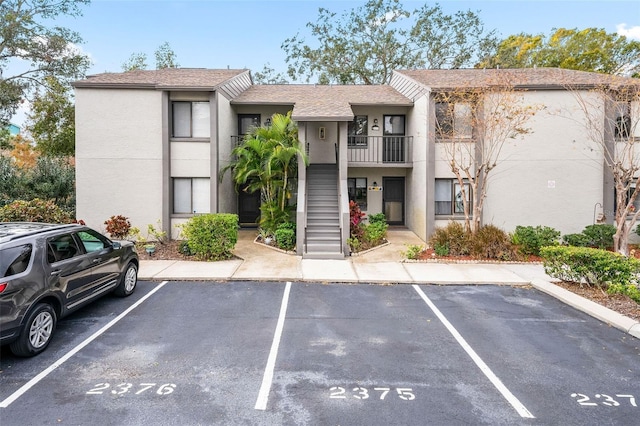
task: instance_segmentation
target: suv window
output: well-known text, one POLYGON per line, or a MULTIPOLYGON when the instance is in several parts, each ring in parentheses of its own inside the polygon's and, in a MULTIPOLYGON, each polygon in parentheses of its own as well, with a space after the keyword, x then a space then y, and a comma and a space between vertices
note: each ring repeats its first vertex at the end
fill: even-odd
POLYGON ((0 277, 9 277, 24 272, 27 268, 31 258, 32 250, 31 244, 18 246, 0 250, 0 277))
POLYGON ((47 257, 50 264, 51 263, 69 259, 81 253, 72 235, 70 234, 64 234, 53 238, 48 241, 47 257))
POLYGON ((81 231, 77 233, 87 253, 103 250, 111 245, 104 237, 97 233, 92 231, 81 231))

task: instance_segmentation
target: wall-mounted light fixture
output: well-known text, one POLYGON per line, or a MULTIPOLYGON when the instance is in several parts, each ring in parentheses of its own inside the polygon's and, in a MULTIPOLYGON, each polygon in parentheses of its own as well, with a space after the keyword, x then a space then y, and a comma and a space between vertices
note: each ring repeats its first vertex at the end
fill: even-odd
POLYGON ((264 125, 266 127, 271 126, 271 118, 270 117, 265 120, 264 125))
POLYGON ((371 129, 371 130, 376 131, 380 130, 379 129, 378 120, 377 118, 373 120, 373 125, 371 129))

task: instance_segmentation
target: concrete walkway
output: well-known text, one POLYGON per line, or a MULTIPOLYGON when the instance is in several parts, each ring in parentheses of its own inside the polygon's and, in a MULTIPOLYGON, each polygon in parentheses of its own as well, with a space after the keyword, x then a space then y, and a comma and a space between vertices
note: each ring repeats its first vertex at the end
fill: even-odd
POLYGON ((239 259, 215 262, 182 261, 172 260, 141 261, 139 280, 213 280, 236 281, 248 280, 271 281, 301 281, 343 283, 374 283, 397 284, 415 283, 420 284, 458 284, 530 285, 576 308, 640 339, 640 323, 553 284, 554 279, 545 274, 541 264, 473 263, 431 263, 407 261, 403 255, 408 245, 425 245, 413 232, 402 228, 391 228, 388 232, 388 244, 370 251, 341 260, 326 260, 308 259, 276 250, 254 242, 256 233, 252 230, 241 230, 234 252, 239 259))

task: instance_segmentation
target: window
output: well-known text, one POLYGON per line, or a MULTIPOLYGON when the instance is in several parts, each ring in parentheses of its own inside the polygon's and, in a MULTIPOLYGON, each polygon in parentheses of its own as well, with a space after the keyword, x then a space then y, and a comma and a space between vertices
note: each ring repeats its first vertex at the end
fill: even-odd
MULTIPOLYGON (((464 214, 463 197, 462 188, 456 179, 436 179, 435 184, 435 215, 460 215, 464 214)), ((464 185, 466 194, 467 201, 471 202, 471 186, 466 182, 464 185)))
POLYGON ((29 244, 18 246, 0 250, 0 278, 6 278, 24 272, 27 268, 31 258, 32 252, 32 246, 29 244))
POLYGON ((355 116, 353 121, 348 123, 348 147, 367 147, 368 143, 368 116, 355 116))
MULTIPOLYGON (((637 183, 632 183, 628 190, 626 202, 628 203, 636 189, 636 187, 638 183, 636 182, 637 183)), ((629 214, 633 214, 640 209, 640 196, 637 196, 634 201, 633 206, 633 210, 629 214)))
POLYGON ((210 178, 173 178, 173 214, 185 214, 210 213, 210 178))
POLYGON ((172 115, 173 119, 172 126, 172 137, 179 138, 210 138, 210 113, 209 102, 172 102, 172 115))
POLYGON ((87 253, 95 252, 100 251, 110 246, 108 242, 104 237, 93 231, 82 231, 77 234, 81 241, 87 253))
POLYGON ((75 240, 71 234, 65 234, 53 238, 48 241, 48 249, 47 253, 48 261, 51 263, 69 259, 81 253, 77 245, 75 240))
POLYGON ((348 178, 348 188, 349 200, 356 202, 359 206, 361 210, 367 210, 367 178, 348 178))
POLYGON ((631 134, 632 121, 631 120, 631 108, 630 103, 626 102, 619 102, 616 106, 616 118, 614 131, 614 135, 615 139, 628 139, 631 134))
POLYGON ((238 135, 243 136, 249 133, 254 128, 262 126, 260 122, 261 118, 260 114, 238 114, 238 135))
POLYGON ((456 103, 444 102, 436 102, 435 106, 436 122, 436 134, 438 139, 464 138, 468 139, 472 138, 472 109, 469 103, 460 102, 456 103))
POLYGON ((385 115, 383 118, 383 134, 386 136, 405 136, 405 115, 385 115))

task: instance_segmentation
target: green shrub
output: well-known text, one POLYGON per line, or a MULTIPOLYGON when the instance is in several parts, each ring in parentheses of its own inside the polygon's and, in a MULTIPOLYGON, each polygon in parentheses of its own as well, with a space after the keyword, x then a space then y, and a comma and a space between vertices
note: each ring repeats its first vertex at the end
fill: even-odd
POLYGON ((10 203, 0 208, 0 222, 14 222, 19 221, 53 223, 71 223, 75 221, 70 214, 56 205, 53 201, 47 201, 37 198, 30 201, 18 200, 10 203))
POLYGON ((361 247, 361 241, 354 237, 350 237, 347 239, 347 243, 351 251, 352 252, 356 252, 360 251, 361 247))
POLYGON ((364 225, 364 230, 362 239, 365 244, 369 247, 373 247, 379 245, 383 243, 386 237, 388 226, 385 221, 375 221, 375 222, 364 225))
POLYGON ((580 283, 585 282, 590 285, 606 288, 612 286, 615 291, 620 292, 628 286, 638 287, 638 275, 640 271, 640 260, 633 258, 628 258, 620 254, 600 249, 581 247, 553 246, 555 247, 543 247, 540 254, 544 259, 545 272, 551 276, 566 281, 580 283))
POLYGON ((436 243, 434 247, 435 254, 439 256, 449 256, 450 252, 449 248, 448 243, 440 244, 436 243))
POLYGON ((566 245, 577 247, 588 247, 590 244, 590 239, 585 235, 581 233, 577 234, 567 234, 562 237, 563 240, 566 245))
POLYGON ((368 220, 370 224, 379 223, 385 223, 386 225, 386 218, 384 214, 385 213, 377 213, 375 214, 371 214, 368 216, 368 220))
POLYGON ((516 258, 516 251, 512 243, 509 235, 501 229, 493 225, 485 225, 478 229, 476 233, 470 236, 471 240, 471 254, 475 257, 487 259, 512 260, 516 258))
POLYGON ((452 221, 445 227, 436 229, 428 242, 437 251, 439 247, 443 251, 445 247, 448 251, 448 255, 456 256, 465 255, 469 255, 471 251, 469 234, 465 232, 463 225, 461 223, 452 221))
POLYGON ((414 260, 419 259, 425 251, 425 247, 422 245, 408 245, 406 251, 402 252, 402 255, 406 257, 408 259, 414 260))
POLYGON ((517 226, 512 236, 512 242, 517 246, 520 253, 524 255, 534 255, 538 256, 540 252, 540 247, 547 246, 557 245, 561 234, 553 228, 545 226, 517 226))
POLYGON ((228 214, 221 213, 217 214, 208 214, 198 215, 191 218, 182 226, 182 233, 186 239, 189 250, 198 260, 222 260, 231 258, 233 256, 232 251, 237 241, 238 235, 238 216, 235 214, 228 214))
POLYGON ((586 226, 582 233, 590 240, 589 246, 604 249, 608 248, 613 247, 613 236, 616 231, 616 226, 609 224, 595 224, 586 226))
POLYGON ((293 250, 296 246, 296 234, 294 230, 286 228, 280 227, 275 231, 274 237, 278 247, 284 250, 293 250))

